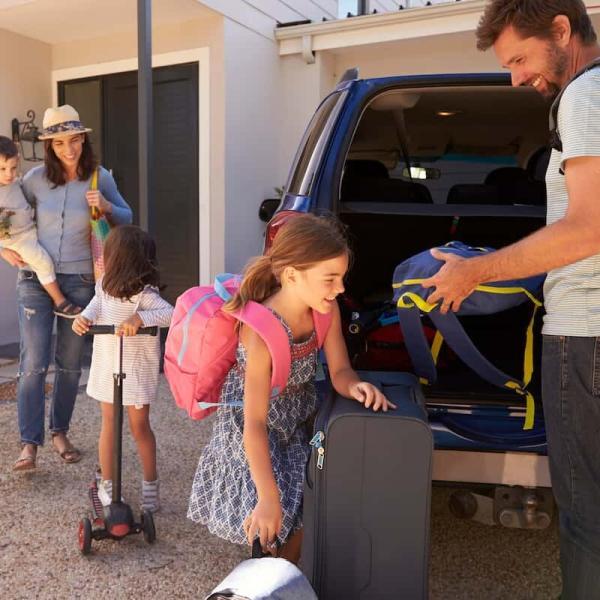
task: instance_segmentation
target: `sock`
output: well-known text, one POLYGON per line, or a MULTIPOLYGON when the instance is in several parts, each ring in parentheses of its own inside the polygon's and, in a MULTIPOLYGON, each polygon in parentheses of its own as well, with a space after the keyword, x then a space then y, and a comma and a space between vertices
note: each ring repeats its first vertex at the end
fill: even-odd
POLYGON ((143 480, 142 485, 142 510, 146 510, 150 512, 155 512, 160 508, 159 497, 159 481, 157 479, 153 481, 149 481, 143 480))

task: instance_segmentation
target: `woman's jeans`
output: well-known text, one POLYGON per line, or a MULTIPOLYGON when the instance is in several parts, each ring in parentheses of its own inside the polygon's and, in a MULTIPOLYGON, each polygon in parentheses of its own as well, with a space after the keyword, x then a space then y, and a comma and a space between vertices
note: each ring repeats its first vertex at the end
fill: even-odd
MULTIPOLYGON (((45 378, 50 363, 53 326, 55 319, 52 300, 40 284, 36 275, 29 271, 19 271, 17 283, 17 292, 20 340, 20 362, 17 391, 18 418, 21 442, 41 445, 44 441, 45 404, 45 378)), ((78 390, 85 339, 72 332, 72 320, 60 317, 56 319, 55 373, 49 419, 49 428, 52 433, 67 432, 78 390)), ((57 282, 67 299, 83 308, 87 305, 94 295, 93 275, 57 274, 57 282)))
POLYGON ((591 600, 600 598, 600 338, 580 337, 544 336, 542 373, 544 411, 548 441, 549 458, 553 491, 559 508, 560 550, 563 589, 561 600, 591 600))

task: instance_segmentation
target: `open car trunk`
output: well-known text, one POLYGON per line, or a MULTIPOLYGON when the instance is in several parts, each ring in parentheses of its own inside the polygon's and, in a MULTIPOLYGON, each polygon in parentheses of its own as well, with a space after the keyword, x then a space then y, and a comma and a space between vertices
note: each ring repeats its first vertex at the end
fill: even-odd
MULTIPOLYGON (((376 96, 364 111, 350 147, 340 188, 339 216, 347 226, 355 260, 347 281, 346 294, 355 310, 371 310, 391 300, 393 269, 405 259, 426 249, 457 239, 472 246, 503 247, 524 237, 545 224, 545 188, 543 180, 549 153, 545 146, 547 139, 547 105, 534 91, 504 86, 471 86, 394 90, 376 96)), ((462 317, 461 322, 479 349, 495 366, 522 380, 526 329, 533 311, 532 302, 526 301, 518 307, 492 316, 462 317)), ((424 389, 429 405, 523 405, 522 400, 513 392, 495 387, 480 378, 444 346, 438 359, 438 382, 424 389)), ((541 313, 535 322, 534 375, 529 388, 540 407, 541 313)))

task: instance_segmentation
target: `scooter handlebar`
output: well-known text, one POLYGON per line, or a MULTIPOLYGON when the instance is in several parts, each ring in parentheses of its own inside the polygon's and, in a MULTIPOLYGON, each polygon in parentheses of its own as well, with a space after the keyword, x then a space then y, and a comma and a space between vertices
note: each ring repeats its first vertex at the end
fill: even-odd
MULTIPOLYGON (((108 334, 115 335, 116 326, 112 325, 92 325, 87 332, 88 335, 101 335, 108 334)), ((156 336, 158 332, 158 326, 154 326, 152 327, 142 327, 138 329, 136 335, 145 335, 156 336)))

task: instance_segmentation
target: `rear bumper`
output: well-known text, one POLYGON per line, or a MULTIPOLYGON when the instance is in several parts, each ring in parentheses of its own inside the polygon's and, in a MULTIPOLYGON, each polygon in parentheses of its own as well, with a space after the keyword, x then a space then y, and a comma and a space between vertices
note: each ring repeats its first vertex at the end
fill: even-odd
POLYGON ((518 485, 526 487, 551 487, 548 456, 524 452, 487 452, 448 450, 435 450, 433 460, 433 481, 448 482, 505 485, 518 485))

